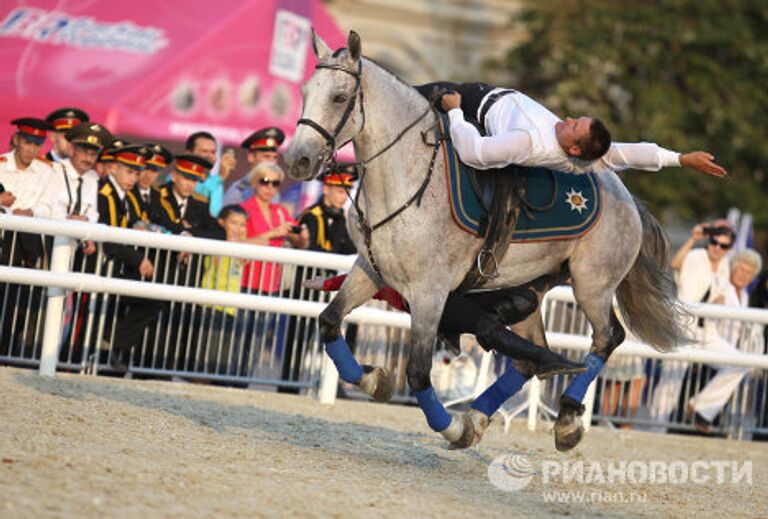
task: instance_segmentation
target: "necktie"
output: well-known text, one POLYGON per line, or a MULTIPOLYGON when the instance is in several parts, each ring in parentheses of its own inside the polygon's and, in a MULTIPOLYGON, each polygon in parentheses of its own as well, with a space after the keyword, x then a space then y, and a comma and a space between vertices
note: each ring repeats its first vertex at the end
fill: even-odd
POLYGON ((179 218, 182 219, 184 218, 186 209, 187 201, 185 198, 179 205, 179 218))
POLYGON ((144 204, 149 204, 149 192, 143 192, 142 195, 142 197, 144 204))
POLYGON ((80 214, 82 207, 82 186, 83 180, 81 176, 77 177, 78 184, 76 194, 76 200, 73 211, 73 214, 78 215, 80 214))

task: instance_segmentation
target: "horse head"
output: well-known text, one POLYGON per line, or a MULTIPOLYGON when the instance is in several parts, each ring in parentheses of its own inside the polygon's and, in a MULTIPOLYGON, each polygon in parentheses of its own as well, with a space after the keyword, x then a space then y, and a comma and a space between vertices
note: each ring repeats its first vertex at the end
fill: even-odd
POLYGON ((290 175, 299 180, 310 180, 318 175, 323 164, 330 159, 335 151, 362 131, 364 124, 364 112, 361 82, 362 67, 360 38, 356 32, 350 31, 346 47, 333 52, 323 40, 313 31, 313 50, 319 61, 313 74, 302 88, 303 101, 302 116, 298 122, 296 132, 284 155, 286 161, 290 168, 290 175))

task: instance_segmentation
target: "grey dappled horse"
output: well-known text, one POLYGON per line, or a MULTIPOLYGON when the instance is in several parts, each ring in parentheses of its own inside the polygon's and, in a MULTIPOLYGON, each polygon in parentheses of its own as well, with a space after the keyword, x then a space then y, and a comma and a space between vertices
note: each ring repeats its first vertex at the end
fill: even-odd
MULTIPOLYGON (((430 381, 431 359, 439 320, 449 292, 458 287, 473 264, 483 240, 460 230, 452 220, 446 184, 442 176, 444 158, 434 141, 437 118, 426 99, 413 88, 362 55, 359 35, 350 31, 347 48, 334 52, 315 34, 312 44, 319 61, 315 72, 303 87, 303 111, 295 135, 284 155, 294 179, 313 180, 338 147, 351 140, 362 169, 358 202, 361 215, 351 210, 350 228, 360 256, 340 290, 320 316, 321 336, 343 379, 357 384, 374 399, 388 399, 392 390, 387 370, 357 365, 341 335, 340 324, 347 314, 373 296, 383 282, 400 292, 409 303, 412 316, 411 351, 406 370, 409 385, 415 393, 430 426, 456 446, 466 447, 479 440, 493 411, 532 375, 531 369, 514 370, 516 379, 500 380, 477 399, 485 401, 460 417, 450 417, 435 396, 430 381)), ((579 238, 558 241, 512 244, 499 264, 499 276, 482 287, 491 289, 525 285, 545 276, 556 276, 566 266, 572 280, 574 293, 593 328, 591 352, 584 361, 590 369, 574 379, 562 397, 556 427, 556 447, 563 451, 575 446, 582 437, 581 404, 587 386, 598 374, 611 352, 624 340, 625 334, 612 309, 612 298, 616 295, 626 324, 641 339, 661 351, 668 351, 685 340, 677 317, 681 311, 674 296, 672 281, 665 271, 667 242, 656 220, 636 202, 614 173, 598 176, 604 206, 602 216, 590 232, 579 238)), ((524 322, 527 338, 546 347, 541 316, 537 311, 524 322)))

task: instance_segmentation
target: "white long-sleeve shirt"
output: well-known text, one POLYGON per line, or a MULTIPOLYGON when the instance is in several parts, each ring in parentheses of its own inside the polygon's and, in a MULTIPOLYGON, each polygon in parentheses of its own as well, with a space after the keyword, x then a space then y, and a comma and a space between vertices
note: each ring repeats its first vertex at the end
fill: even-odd
POLYGON ((97 202, 99 176, 94 170, 88 170, 81 176, 68 158, 54 165, 54 172, 51 190, 51 218, 64 220, 73 212, 76 202, 78 183, 78 179, 82 177, 81 204, 80 213, 86 216, 90 223, 97 223, 99 218, 97 202))
POLYGON ((539 166, 570 173, 617 171, 630 168, 657 171, 664 167, 679 166, 679 153, 664 149, 653 143, 613 143, 606 155, 594 161, 585 161, 568 156, 558 143, 555 132, 555 124, 561 120, 542 105, 524 94, 516 92, 499 98, 488 111, 484 122, 489 136, 482 137, 474 126, 466 121, 460 109, 449 110, 451 136, 455 149, 464 163, 478 169, 500 168, 512 164, 524 166, 539 166))
POLYGON ((6 191, 14 195, 15 201, 10 207, 2 208, 3 211, 11 212, 16 209, 31 210, 34 216, 47 218, 50 214, 50 197, 49 190, 54 172, 48 164, 35 158, 26 169, 19 169, 17 165, 13 151, 0 155, 0 182, 6 191))

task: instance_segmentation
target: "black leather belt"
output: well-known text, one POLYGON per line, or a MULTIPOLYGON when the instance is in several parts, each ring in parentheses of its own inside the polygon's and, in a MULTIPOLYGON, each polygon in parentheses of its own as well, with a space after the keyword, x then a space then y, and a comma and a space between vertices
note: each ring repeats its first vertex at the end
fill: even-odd
POLYGON ((500 98, 509 94, 517 92, 516 90, 512 89, 506 90, 501 90, 491 94, 487 98, 487 99, 483 105, 479 115, 479 122, 485 130, 485 119, 488 112, 493 104, 500 98))

